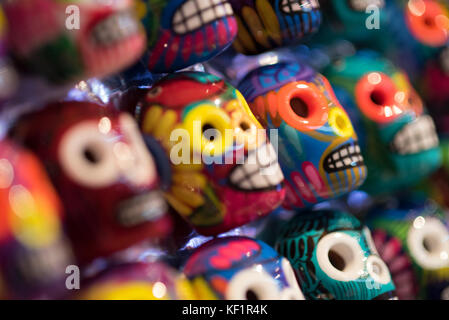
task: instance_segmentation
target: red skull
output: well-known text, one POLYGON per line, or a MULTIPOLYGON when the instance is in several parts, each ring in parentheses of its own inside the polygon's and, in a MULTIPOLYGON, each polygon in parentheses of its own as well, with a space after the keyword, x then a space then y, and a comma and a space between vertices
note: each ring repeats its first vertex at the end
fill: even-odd
POLYGON ((146 147, 131 116, 89 102, 65 102, 49 105, 45 109, 26 116, 20 119, 10 135, 35 151, 43 162, 56 188, 59 192, 67 212, 67 226, 69 235, 74 244, 75 253, 82 263, 99 256, 103 256, 122 249, 148 238, 163 236, 170 230, 170 218, 165 214, 167 206, 160 191, 160 181, 156 167, 156 163, 146 147))

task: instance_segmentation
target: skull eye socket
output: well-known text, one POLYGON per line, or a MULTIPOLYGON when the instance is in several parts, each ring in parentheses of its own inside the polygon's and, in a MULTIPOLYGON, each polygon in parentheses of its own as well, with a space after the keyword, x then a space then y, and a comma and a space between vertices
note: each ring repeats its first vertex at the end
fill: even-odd
POLYGON ((316 256, 320 267, 328 276, 338 281, 351 281, 359 278, 364 269, 364 258, 363 251, 356 239, 344 233, 338 232, 334 232, 323 237, 318 243, 316 256))
POLYGON ((372 72, 361 78, 358 82, 355 89, 355 95, 356 101, 363 114, 373 121, 381 123, 387 123, 394 120, 406 110, 406 105, 407 105, 405 92, 400 92, 390 77, 382 73, 372 72))
POLYGON ((433 47, 438 47, 444 45, 449 38, 449 20, 448 11, 440 4, 435 1, 422 1, 412 0, 408 2, 405 14, 407 26, 416 39, 426 45, 433 47))
POLYGON ((100 187, 111 184, 118 179, 119 174, 119 170, 115 162, 111 147, 107 139, 107 135, 102 134, 98 128, 98 123, 93 121, 87 121, 79 124, 71 128, 64 134, 59 147, 59 157, 61 165, 67 175, 79 184, 90 187, 100 187))
POLYGON ((277 300, 281 297, 281 293, 273 277, 264 271, 260 272, 253 269, 245 269, 233 276, 228 285, 226 292, 226 300, 277 300))
POLYGON ((417 217, 414 221, 412 226, 409 231, 407 238, 408 245, 412 255, 418 264, 427 269, 436 269, 445 267, 449 267, 449 232, 444 224, 436 218, 431 218, 417 217))
POLYGON ((278 93, 278 112, 282 119, 289 125, 299 131, 311 131, 322 127, 328 119, 328 101, 322 92, 314 84, 301 81, 297 81, 283 86, 278 93))
POLYGON ((207 154, 213 156, 218 156, 225 152, 233 143, 233 138, 226 138, 226 131, 232 129, 231 120, 227 113, 223 110, 213 105, 204 104, 196 107, 189 111, 185 118, 183 119, 183 123, 190 135, 191 147, 194 152, 207 154))

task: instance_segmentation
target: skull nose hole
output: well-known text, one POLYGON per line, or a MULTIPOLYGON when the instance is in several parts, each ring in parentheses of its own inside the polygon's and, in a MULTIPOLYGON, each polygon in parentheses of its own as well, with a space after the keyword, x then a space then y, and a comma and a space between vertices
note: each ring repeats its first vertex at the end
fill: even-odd
POLYGON ((249 300, 259 300, 258 296, 252 289, 246 291, 246 299, 249 300))
POLYGON ((86 160, 91 163, 93 164, 97 164, 100 160, 100 158, 98 154, 91 148, 93 147, 88 147, 84 149, 83 154, 86 160))
POLYGON ((381 106, 385 105, 386 99, 385 93, 383 91, 379 90, 375 90, 371 93, 370 98, 374 104, 381 106))
POLYGON ((346 267, 346 263, 343 257, 335 250, 333 250, 331 249, 328 254, 330 263, 338 270, 343 272, 346 267))
POLYGON ((342 131, 346 130, 347 128, 347 122, 345 118, 341 116, 338 116, 336 119, 336 124, 338 128, 342 131))
POLYGON ((308 117, 310 112, 308 106, 302 99, 295 97, 290 100, 290 105, 293 111, 299 116, 303 118, 307 118, 308 117))
POLYGON ((240 128, 244 131, 246 131, 250 129, 250 125, 246 122, 242 121, 241 123, 240 121, 240 128))

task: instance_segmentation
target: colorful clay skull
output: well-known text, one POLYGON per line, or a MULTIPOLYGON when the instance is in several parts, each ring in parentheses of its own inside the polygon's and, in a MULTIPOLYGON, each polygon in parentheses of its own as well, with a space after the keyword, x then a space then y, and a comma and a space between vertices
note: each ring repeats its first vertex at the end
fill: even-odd
POLYGON ((409 75, 413 77, 412 81, 420 81, 421 70, 427 60, 432 57, 436 49, 440 48, 446 45, 449 40, 449 13, 447 1, 443 0, 396 0, 392 1, 386 1, 386 9, 388 16, 388 22, 387 27, 382 29, 383 35, 381 41, 372 48, 377 50, 381 48, 394 62, 407 71, 409 75))
POLYGON ((200 234, 211 235, 218 234, 245 224, 268 214, 280 205, 284 198, 283 176, 278 163, 276 152, 257 121, 251 114, 245 100, 237 90, 222 80, 207 73, 184 72, 168 76, 155 84, 134 111, 138 116, 141 129, 146 134, 150 134, 160 141, 170 157, 173 171, 171 189, 165 195, 171 206, 193 226, 200 234))
POLYGON ((86 300, 183 300, 187 299, 191 300, 195 299, 192 289, 187 279, 165 264, 160 262, 140 262, 114 266, 102 272, 92 279, 86 281, 85 285, 81 286, 86 288, 79 293, 75 298, 86 300))
POLYGON ((30 153, 19 148, 10 142, 3 139, 0 143, 0 205, 1 209, 0 224, 0 297, 16 299, 45 298, 57 298, 65 289, 66 267, 73 263, 71 250, 62 230, 61 223, 63 217, 61 204, 44 171, 37 159, 30 153))
POLYGON ((244 237, 227 237, 212 240, 197 248, 188 260, 184 268, 184 272, 190 281, 199 299, 254 300, 304 300, 304 297, 298 285, 290 263, 284 258, 279 256, 275 250, 263 242, 244 237))
POLYGON ((321 13, 318 0, 229 0, 236 15, 238 26, 238 34, 236 39, 233 44, 234 48, 241 53, 246 54, 257 54, 274 49, 278 47, 285 46, 295 43, 307 36, 316 32, 321 24, 321 13))
POLYGON ((21 67, 28 72, 40 74, 52 82, 58 83, 75 81, 83 78, 100 77, 113 73, 128 66, 138 59, 143 52, 145 44, 145 37, 143 30, 132 9, 132 0, 97 1, 93 0, 12 0, 3 3, 4 10, 9 24, 9 38, 12 52, 21 67))
POLYGON ((286 225, 281 232, 276 243, 276 249, 291 262, 297 278, 307 299, 352 300, 395 299, 394 286, 388 268, 378 254, 374 246, 369 230, 359 220, 347 213, 334 210, 322 210, 298 215, 286 225))
POLYGON ((64 102, 51 104, 44 109, 27 115, 20 119, 10 133, 13 138, 30 148, 40 157, 60 195, 67 213, 67 229, 78 258, 82 263, 99 256, 104 256, 149 238, 163 236, 169 231, 170 223, 166 215, 167 207, 160 189, 161 180, 158 174, 155 158, 159 159, 157 154, 153 156, 149 153, 132 117, 126 113, 120 113, 96 104, 85 102, 64 102))
POLYGON ((237 33, 237 24, 231 6, 227 0, 136 0, 138 14, 142 21, 147 33, 149 54, 149 71, 157 73, 166 73, 175 71, 212 58, 228 47, 234 39, 237 33))
POLYGON ((381 33, 380 31, 387 26, 386 23, 389 19, 385 6, 385 0, 320 0, 321 7, 323 12, 323 25, 320 29, 317 39, 321 41, 331 41, 337 37, 341 37, 354 42, 365 44, 374 41, 378 38, 381 33), (373 13, 379 13, 373 17, 373 13))
POLYGON ((343 102, 351 118, 360 140, 360 144, 369 173, 367 180, 363 187, 367 191, 372 194, 388 193, 403 187, 411 186, 427 176, 437 169, 441 162, 438 139, 432 118, 426 114, 422 101, 411 85, 405 73, 398 69, 389 62, 370 52, 361 52, 357 54, 340 60, 328 67, 325 73, 334 87, 337 97, 343 102))
POLYGON ((401 198, 395 205, 391 204, 373 209, 368 217, 367 222, 373 233, 373 240, 380 254, 389 267, 400 299, 440 299, 449 300, 449 232, 447 220, 442 209, 432 202, 412 195, 407 198, 401 198))
POLYGON ((286 179, 287 193, 285 208, 299 208, 310 207, 319 202, 342 195, 360 186, 363 182, 367 173, 353 127, 348 116, 336 98, 330 85, 326 78, 316 72, 305 64, 281 62, 277 64, 261 67, 249 73, 242 81, 238 87, 247 100, 253 113, 266 129, 275 129, 278 135, 279 161, 286 179))

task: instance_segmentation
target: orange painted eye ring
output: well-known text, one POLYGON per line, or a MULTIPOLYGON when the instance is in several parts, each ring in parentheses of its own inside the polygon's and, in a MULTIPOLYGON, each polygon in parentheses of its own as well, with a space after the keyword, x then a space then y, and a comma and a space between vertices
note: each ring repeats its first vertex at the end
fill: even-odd
POLYGON ((398 101, 398 93, 400 93, 392 79, 385 74, 381 73, 373 72, 366 75, 359 80, 355 88, 355 98, 357 104, 365 116, 379 123, 386 123, 390 122, 396 118, 406 110, 404 102, 398 101))
POLYGON ((405 16, 406 22, 412 34, 421 42, 429 46, 436 47, 444 45, 449 39, 449 20, 448 11, 440 4, 432 0, 409 0, 407 6, 405 16))
POLYGON ((328 101, 322 92, 318 89, 316 85, 302 81, 290 83, 281 88, 278 93, 278 112, 282 119, 289 125, 299 131, 310 131, 315 130, 323 126, 328 121, 328 101))

